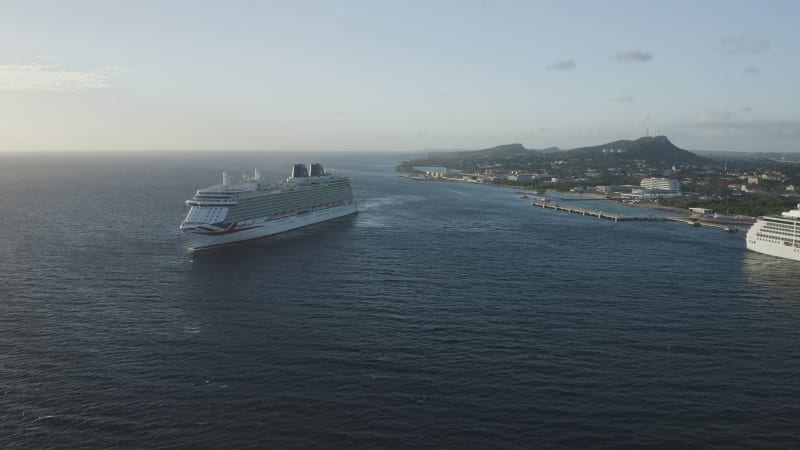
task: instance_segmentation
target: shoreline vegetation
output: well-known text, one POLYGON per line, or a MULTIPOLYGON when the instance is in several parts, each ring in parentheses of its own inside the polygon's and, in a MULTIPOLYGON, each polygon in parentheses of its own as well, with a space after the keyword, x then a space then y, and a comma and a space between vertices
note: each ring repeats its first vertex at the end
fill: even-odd
POLYGON ((560 194, 566 194, 578 196, 584 196, 596 200, 600 200, 610 204, 630 206, 634 207, 675 213, 684 216, 688 219, 692 219, 712 223, 730 225, 750 225, 754 223, 758 216, 738 215, 724 215, 702 214, 696 213, 686 208, 675 207, 662 204, 652 201, 640 201, 636 203, 628 203, 617 200, 611 199, 601 194, 565 192, 556 192, 560 194))

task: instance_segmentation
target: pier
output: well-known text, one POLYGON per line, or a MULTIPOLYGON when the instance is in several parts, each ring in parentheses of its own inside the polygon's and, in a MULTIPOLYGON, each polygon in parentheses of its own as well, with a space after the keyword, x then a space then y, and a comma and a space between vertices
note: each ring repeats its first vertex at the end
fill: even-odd
POLYGON ((634 216, 589 209, 565 206, 549 202, 532 202, 531 205, 535 207, 540 207, 560 211, 605 219, 612 220, 616 222, 623 221, 658 221, 663 220, 665 218, 651 215, 645 216, 634 216))
POLYGON ((535 200, 531 205, 537 207, 559 211, 611 220, 615 222, 624 221, 666 221, 686 223, 691 226, 700 226, 716 228, 728 232, 734 233, 740 231, 735 225, 743 224, 749 225, 743 222, 728 223, 705 220, 689 217, 680 217, 672 216, 668 217, 649 215, 645 216, 627 215, 596 210, 566 206, 561 205, 547 201, 536 202, 535 200))
POLYGON ((706 220, 699 220, 695 218, 687 217, 666 217, 665 220, 669 221, 685 223, 692 226, 702 226, 716 228, 720 229, 727 232, 738 232, 739 230, 735 226, 728 224, 711 222, 706 220))

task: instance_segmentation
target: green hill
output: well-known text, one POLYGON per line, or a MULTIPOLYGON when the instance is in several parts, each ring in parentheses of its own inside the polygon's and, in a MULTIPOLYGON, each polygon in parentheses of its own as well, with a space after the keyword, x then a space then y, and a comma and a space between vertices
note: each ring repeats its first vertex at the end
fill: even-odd
POLYGON ((666 136, 658 136, 654 137, 644 137, 634 140, 620 140, 596 146, 578 148, 558 153, 560 157, 568 156, 582 158, 617 160, 641 160, 652 162, 683 163, 700 165, 715 164, 712 160, 704 158, 686 150, 680 149, 669 141, 666 136))
POLYGON ((540 154, 537 150, 529 149, 525 148, 521 143, 501 145, 481 150, 468 151, 446 152, 429 152, 429 160, 444 160, 488 158, 502 158, 524 156, 532 156, 540 154))

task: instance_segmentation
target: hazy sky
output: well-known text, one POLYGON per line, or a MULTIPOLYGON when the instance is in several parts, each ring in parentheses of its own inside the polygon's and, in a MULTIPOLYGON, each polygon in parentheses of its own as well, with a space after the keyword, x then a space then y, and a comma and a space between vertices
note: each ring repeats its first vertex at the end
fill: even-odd
POLYGON ((660 132, 682 148, 704 150, 800 151, 800 1, 584 1, 294 1, 0 1, 0 150, 264 149, 269 150, 407 150, 442 148, 479 148, 518 141, 531 148, 581 146, 660 132))

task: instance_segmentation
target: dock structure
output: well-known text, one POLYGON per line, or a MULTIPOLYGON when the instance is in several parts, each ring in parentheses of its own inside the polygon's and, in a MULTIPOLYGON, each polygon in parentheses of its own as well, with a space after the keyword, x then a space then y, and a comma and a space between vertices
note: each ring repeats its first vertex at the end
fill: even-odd
POLYGON ((634 216, 589 209, 565 206, 549 202, 532 202, 531 206, 538 207, 587 216, 591 216, 604 219, 612 220, 616 222, 623 221, 658 221, 665 220, 661 217, 651 215, 645 216, 634 216))
POLYGON ((666 220, 676 222, 680 222, 685 223, 692 226, 703 226, 717 228, 727 232, 738 232, 738 228, 732 225, 728 224, 720 223, 716 223, 704 220, 699 220, 695 218, 687 217, 668 217, 664 219, 666 220))
POLYGON ((627 215, 596 210, 566 206, 561 205, 547 201, 538 202, 534 201, 531 206, 560 211, 611 220, 615 222, 624 221, 662 221, 681 222, 693 226, 701 226, 717 228, 727 232, 739 232, 738 228, 729 223, 721 223, 689 217, 678 217, 672 216, 668 217, 651 215, 643 216, 627 215))

